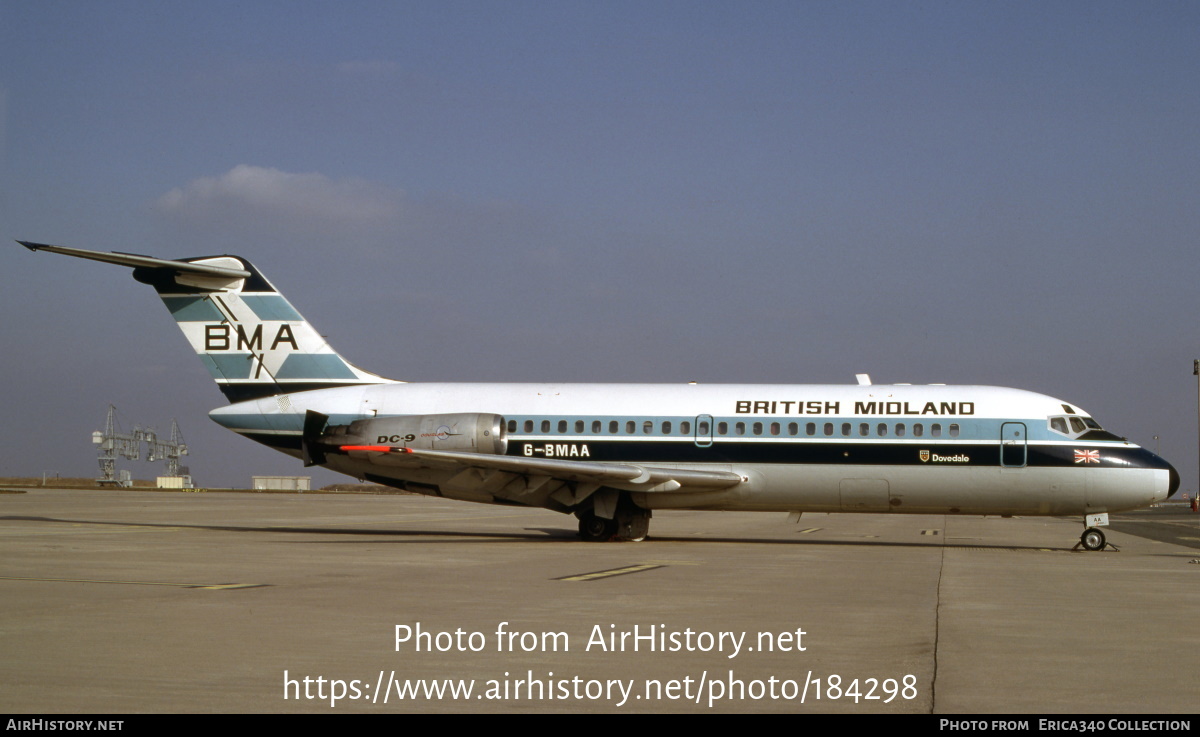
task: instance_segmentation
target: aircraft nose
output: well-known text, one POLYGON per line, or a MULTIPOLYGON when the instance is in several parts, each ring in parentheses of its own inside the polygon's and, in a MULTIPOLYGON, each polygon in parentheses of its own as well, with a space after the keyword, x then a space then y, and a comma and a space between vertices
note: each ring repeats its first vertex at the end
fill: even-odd
POLYGON ((1177 492, 1180 485, 1180 475, 1173 465, 1167 464, 1169 471, 1169 483, 1166 498, 1170 498, 1177 492))

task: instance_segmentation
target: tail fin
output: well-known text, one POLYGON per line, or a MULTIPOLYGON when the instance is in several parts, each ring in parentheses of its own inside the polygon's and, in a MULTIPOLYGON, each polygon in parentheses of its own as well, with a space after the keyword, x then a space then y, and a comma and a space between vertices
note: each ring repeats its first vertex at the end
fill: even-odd
POLYGON ((231 403, 281 394, 343 386, 388 383, 392 381, 357 368, 342 358, 248 260, 229 255, 173 260, 120 253, 108 253, 17 241, 31 250, 50 252, 133 267, 133 278, 154 287, 188 340, 231 403))

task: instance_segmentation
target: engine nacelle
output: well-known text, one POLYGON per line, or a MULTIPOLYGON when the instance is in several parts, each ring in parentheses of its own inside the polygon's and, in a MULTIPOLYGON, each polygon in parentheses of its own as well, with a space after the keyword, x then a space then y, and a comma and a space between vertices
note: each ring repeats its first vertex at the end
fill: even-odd
POLYGON ((348 445, 384 445, 429 450, 461 451, 503 455, 506 451, 507 441, 506 423, 503 417, 495 414, 469 413, 431 415, 411 415, 380 417, 355 421, 350 424, 329 427, 320 439, 323 444, 335 446, 348 445))

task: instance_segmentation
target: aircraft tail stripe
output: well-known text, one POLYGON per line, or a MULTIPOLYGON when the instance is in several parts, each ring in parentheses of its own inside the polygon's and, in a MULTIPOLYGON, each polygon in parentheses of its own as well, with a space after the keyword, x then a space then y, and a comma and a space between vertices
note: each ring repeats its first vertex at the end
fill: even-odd
POLYGON ((281 295, 250 295, 242 294, 242 300, 255 314, 261 320, 268 321, 293 321, 300 322, 305 320, 292 305, 281 295))
POLYGON ((161 298, 177 322, 220 322, 224 317, 216 306, 207 297, 194 297, 165 296, 161 298))
POLYGON ((297 353, 288 356, 275 374, 275 379, 354 379, 358 377, 347 363, 337 354, 306 354, 297 353))
POLYGON ((342 382, 323 380, 298 380, 272 383, 258 381, 240 382, 217 382, 218 387, 231 404, 266 398, 286 393, 296 393, 324 389, 357 386, 361 386, 369 382, 361 380, 342 382))
MULTIPOLYGON (((293 354, 286 359, 276 373, 274 380, 353 380, 358 378, 345 361, 335 354, 293 354)), ((231 353, 227 354, 206 353, 199 356, 214 379, 239 380, 247 380, 253 378, 262 378, 263 382, 274 383, 270 377, 251 377, 254 364, 254 355, 250 353, 231 353)))
MULTIPOLYGON (((177 322, 219 322, 225 317, 208 296, 161 296, 164 302, 177 322)), ((260 321, 270 321, 305 322, 304 318, 297 311, 285 298, 279 295, 242 295, 241 299, 260 321)))
POLYGON ((253 354, 245 353, 217 354, 212 353, 206 353, 199 356, 214 379, 249 379, 253 362, 253 354))

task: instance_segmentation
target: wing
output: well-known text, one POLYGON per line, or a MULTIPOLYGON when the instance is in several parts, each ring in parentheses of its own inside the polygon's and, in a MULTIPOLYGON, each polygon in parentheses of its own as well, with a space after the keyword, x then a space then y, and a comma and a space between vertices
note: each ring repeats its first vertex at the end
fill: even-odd
POLYGON ((424 468, 458 472, 440 486, 465 492, 481 492, 519 503, 543 505, 549 497, 566 506, 574 506, 601 487, 638 492, 657 493, 671 492, 690 493, 710 492, 730 488, 746 481, 745 476, 731 471, 665 467, 652 465, 531 458, 450 451, 429 450, 380 445, 344 445, 337 450, 376 466, 413 469, 424 468))

